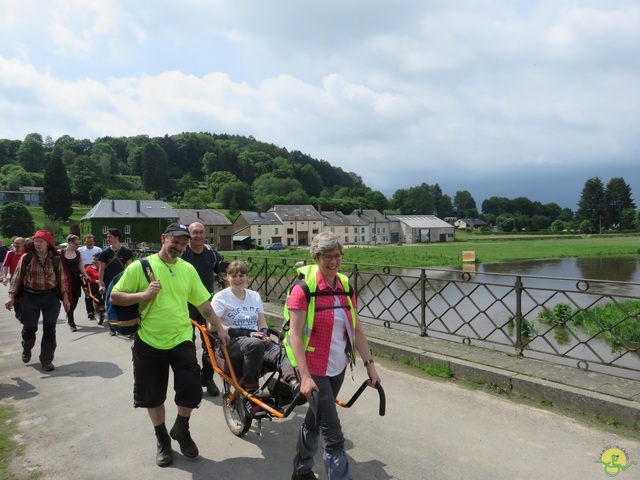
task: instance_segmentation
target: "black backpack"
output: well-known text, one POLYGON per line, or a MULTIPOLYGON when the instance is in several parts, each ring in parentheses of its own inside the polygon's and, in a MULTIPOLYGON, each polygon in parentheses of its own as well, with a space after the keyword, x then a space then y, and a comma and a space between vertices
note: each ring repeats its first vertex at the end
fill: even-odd
MULTIPOLYGON (((104 299, 108 323, 112 326, 116 333, 123 335, 133 335, 138 329, 141 321, 140 316, 140 308, 139 304, 135 304, 126 306, 113 305, 110 300, 110 296, 113 289, 120 279, 125 270, 116 275, 111 282, 106 290, 104 299)), ((138 260, 141 264, 146 279, 149 283, 152 279, 153 273, 151 267, 147 259, 143 257, 138 260)))

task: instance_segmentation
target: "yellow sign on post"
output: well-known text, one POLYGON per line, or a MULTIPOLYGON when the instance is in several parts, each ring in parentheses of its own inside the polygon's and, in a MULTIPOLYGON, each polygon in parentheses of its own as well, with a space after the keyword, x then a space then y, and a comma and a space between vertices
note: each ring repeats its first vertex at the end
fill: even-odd
POLYGON ((463 251, 462 254, 462 262, 475 262, 476 260, 475 251, 463 251))

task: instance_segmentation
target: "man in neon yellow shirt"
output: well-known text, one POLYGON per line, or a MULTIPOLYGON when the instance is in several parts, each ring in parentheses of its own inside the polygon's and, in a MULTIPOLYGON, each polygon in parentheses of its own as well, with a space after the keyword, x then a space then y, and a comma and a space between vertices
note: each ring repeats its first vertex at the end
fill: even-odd
POLYGON ((134 262, 128 266, 112 291, 110 300, 115 305, 125 306, 139 303, 141 308, 140 317, 142 321, 133 344, 134 384, 134 407, 146 408, 155 430, 157 441, 156 465, 163 467, 169 465, 173 460, 171 437, 179 443, 182 454, 190 458, 198 457, 199 451, 189 432, 189 421, 192 410, 198 407, 202 399, 200 371, 193 341, 193 330, 189 317, 187 302, 196 306, 206 320, 218 329, 220 340, 225 345, 228 341, 228 335, 213 312, 209 300, 210 294, 203 285, 194 267, 180 258, 190 237, 186 225, 174 223, 168 226, 161 236, 162 244, 160 252, 147 257, 152 270, 151 282, 147 282, 140 262, 134 262), (173 371, 175 396, 178 414, 174 425, 169 433, 165 424, 165 405, 170 366, 173 371))

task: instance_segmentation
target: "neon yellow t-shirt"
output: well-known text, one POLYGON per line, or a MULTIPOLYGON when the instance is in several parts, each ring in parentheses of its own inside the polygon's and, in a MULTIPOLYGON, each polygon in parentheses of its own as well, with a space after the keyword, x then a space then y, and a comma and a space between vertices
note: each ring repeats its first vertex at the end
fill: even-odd
MULTIPOLYGON (((154 301, 142 306, 141 316, 143 320, 138 331, 140 339, 154 348, 165 350, 170 349, 185 341, 193 341, 193 327, 189 320, 189 314, 187 302, 197 306, 209 301, 210 294, 202 283, 194 267, 190 264, 179 258, 175 264, 167 266, 157 254, 147 257, 155 278, 161 282, 161 289, 154 301)), ((113 291, 134 293, 147 290, 148 283, 143 273, 140 261, 134 261, 125 270, 113 291)))

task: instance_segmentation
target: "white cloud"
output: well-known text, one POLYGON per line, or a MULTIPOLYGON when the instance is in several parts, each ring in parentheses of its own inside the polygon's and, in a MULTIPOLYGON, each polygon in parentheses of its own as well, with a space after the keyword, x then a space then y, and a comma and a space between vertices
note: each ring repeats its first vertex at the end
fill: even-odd
POLYGON ((573 193, 606 162, 605 178, 621 175, 630 183, 640 204, 637 166, 640 95, 637 79, 640 75, 640 3, 620 0, 549 0, 533 2, 479 1, 328 1, 315 4, 277 0, 272 2, 191 0, 178 3, 160 0, 151 8, 138 2, 53 0, 45 9, 39 1, 0 3, 0 138, 22 138, 29 132, 89 138, 107 135, 161 135, 193 130, 247 135, 294 150, 299 150, 361 175, 367 184, 387 194, 425 182, 450 186, 449 196, 471 184, 474 196, 522 190, 533 199, 558 196, 558 203, 573 207, 576 199, 560 191, 545 192, 544 176, 570 175, 573 193))

